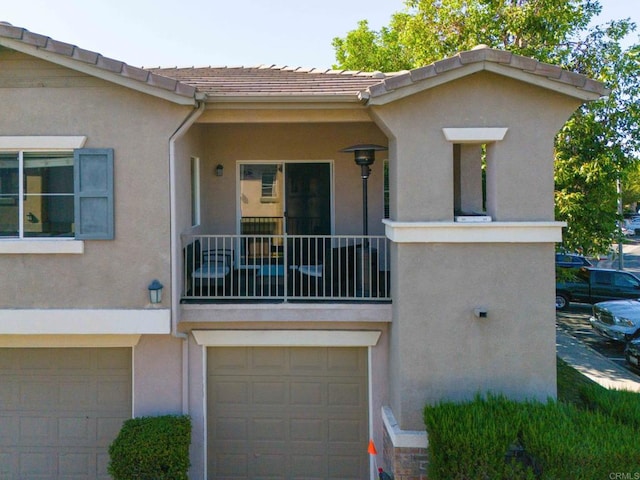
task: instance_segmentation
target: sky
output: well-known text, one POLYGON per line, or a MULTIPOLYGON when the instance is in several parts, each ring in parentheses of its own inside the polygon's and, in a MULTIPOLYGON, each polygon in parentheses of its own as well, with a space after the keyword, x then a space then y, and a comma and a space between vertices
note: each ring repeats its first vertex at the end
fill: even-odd
MULTIPOLYGON (((392 14, 403 9, 403 0, 167 0, 0 0, 0 21, 63 41, 139 67, 242 66, 272 65, 302 67, 330 68, 335 62, 334 50, 331 44, 333 38, 345 36, 347 32, 356 28, 359 20, 367 19, 371 28, 376 30, 389 23, 392 14)), ((599 0, 604 9, 597 23, 629 17, 640 26, 640 0, 599 0)), ((626 43, 638 42, 638 31, 626 43)))

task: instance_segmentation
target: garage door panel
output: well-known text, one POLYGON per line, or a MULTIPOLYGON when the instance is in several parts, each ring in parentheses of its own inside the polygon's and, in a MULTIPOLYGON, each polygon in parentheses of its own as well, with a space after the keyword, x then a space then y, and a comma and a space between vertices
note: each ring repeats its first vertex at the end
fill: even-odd
POLYGON ((288 437, 287 431, 288 425, 284 418, 273 418, 269 417, 265 418, 257 418, 253 417, 251 421, 251 425, 250 438, 256 441, 285 441, 288 437))
POLYGON ((129 406, 131 402, 131 383, 130 378, 125 378, 121 376, 114 378, 110 376, 105 378, 99 378, 97 384, 97 405, 100 410, 117 411, 121 411, 129 406))
POLYGON ((248 472, 248 466, 249 460, 247 455, 242 453, 235 454, 231 453, 216 454, 213 459, 216 466, 216 474, 222 478, 247 478, 248 472))
POLYGON ((219 405, 234 405, 239 404, 244 405, 248 405, 249 403, 250 382, 244 380, 226 379, 223 377, 216 377, 217 380, 215 384, 209 386, 209 399, 219 405))
POLYGON ((208 353, 208 464, 209 478, 266 479, 284 478, 293 479, 331 478, 328 465, 336 461, 332 469, 338 478, 361 479, 368 477, 368 458, 366 452, 368 437, 368 413, 366 349, 350 348, 209 348, 208 353), (232 462, 247 462, 247 469, 232 466, 232 462))
POLYGON ((32 480, 86 480, 107 479, 108 446, 116 436, 123 423, 131 414, 131 348, 71 348, 67 349, 0 349, 0 444, 3 455, 8 452, 12 462, 2 462, 2 478, 22 478, 32 480), (102 356, 105 368, 99 368, 102 356))

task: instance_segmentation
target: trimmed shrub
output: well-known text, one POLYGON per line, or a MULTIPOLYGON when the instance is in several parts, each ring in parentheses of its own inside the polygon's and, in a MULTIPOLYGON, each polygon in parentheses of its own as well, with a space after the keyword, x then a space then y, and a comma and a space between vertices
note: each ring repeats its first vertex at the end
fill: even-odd
POLYGON ((152 417, 140 417, 125 421, 118 435, 109 448, 110 462, 108 466, 108 473, 116 480, 187 480, 187 473, 190 465, 189 458, 189 447, 191 439, 191 422, 190 417, 183 415, 167 415, 152 417))
POLYGON ((580 410, 574 406, 550 401, 546 403, 512 401, 500 396, 478 397, 474 401, 460 404, 447 402, 425 408, 424 416, 429 436, 429 479, 434 480, 454 479, 465 480, 507 480, 556 479, 591 480, 598 478, 610 478, 611 472, 640 472, 640 450, 637 446, 637 426, 615 418, 607 412, 596 410, 580 410))

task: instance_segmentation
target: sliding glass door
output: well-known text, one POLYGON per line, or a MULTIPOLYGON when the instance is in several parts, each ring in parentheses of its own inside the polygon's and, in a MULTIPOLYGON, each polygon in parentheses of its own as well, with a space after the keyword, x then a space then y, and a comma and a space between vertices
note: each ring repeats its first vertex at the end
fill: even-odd
POLYGON ((281 235, 331 235, 331 164, 327 162, 275 162, 273 163, 241 163, 239 172, 240 206, 240 233, 251 237, 246 242, 243 254, 248 264, 266 258, 272 258, 283 255, 283 243, 281 235))

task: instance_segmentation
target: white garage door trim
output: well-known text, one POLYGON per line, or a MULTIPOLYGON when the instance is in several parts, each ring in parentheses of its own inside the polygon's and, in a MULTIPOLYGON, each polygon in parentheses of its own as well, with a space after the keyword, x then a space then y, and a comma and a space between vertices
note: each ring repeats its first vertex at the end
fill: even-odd
POLYGON ((193 330, 193 335, 198 345, 207 346, 229 347, 234 346, 250 347, 255 346, 292 347, 370 347, 376 345, 381 335, 380 331, 311 330, 193 330))
MULTIPOLYGON (((373 435, 373 414, 372 356, 371 347, 377 345, 382 331, 315 330, 193 330, 192 333, 197 344, 202 346, 202 371, 207 373, 207 347, 221 347, 225 346, 248 347, 272 346, 281 347, 302 347, 306 346, 319 347, 367 347, 367 367, 368 413, 369 437, 373 435)), ((208 418, 207 409, 208 401, 206 392, 203 397, 204 426, 203 430, 204 478, 208 476, 207 467, 208 435, 207 426, 208 418)), ((370 477, 375 478, 376 473, 375 469, 376 465, 374 456, 370 454, 369 465, 370 477)), ((207 374, 203 379, 203 392, 207 391, 207 374)))

